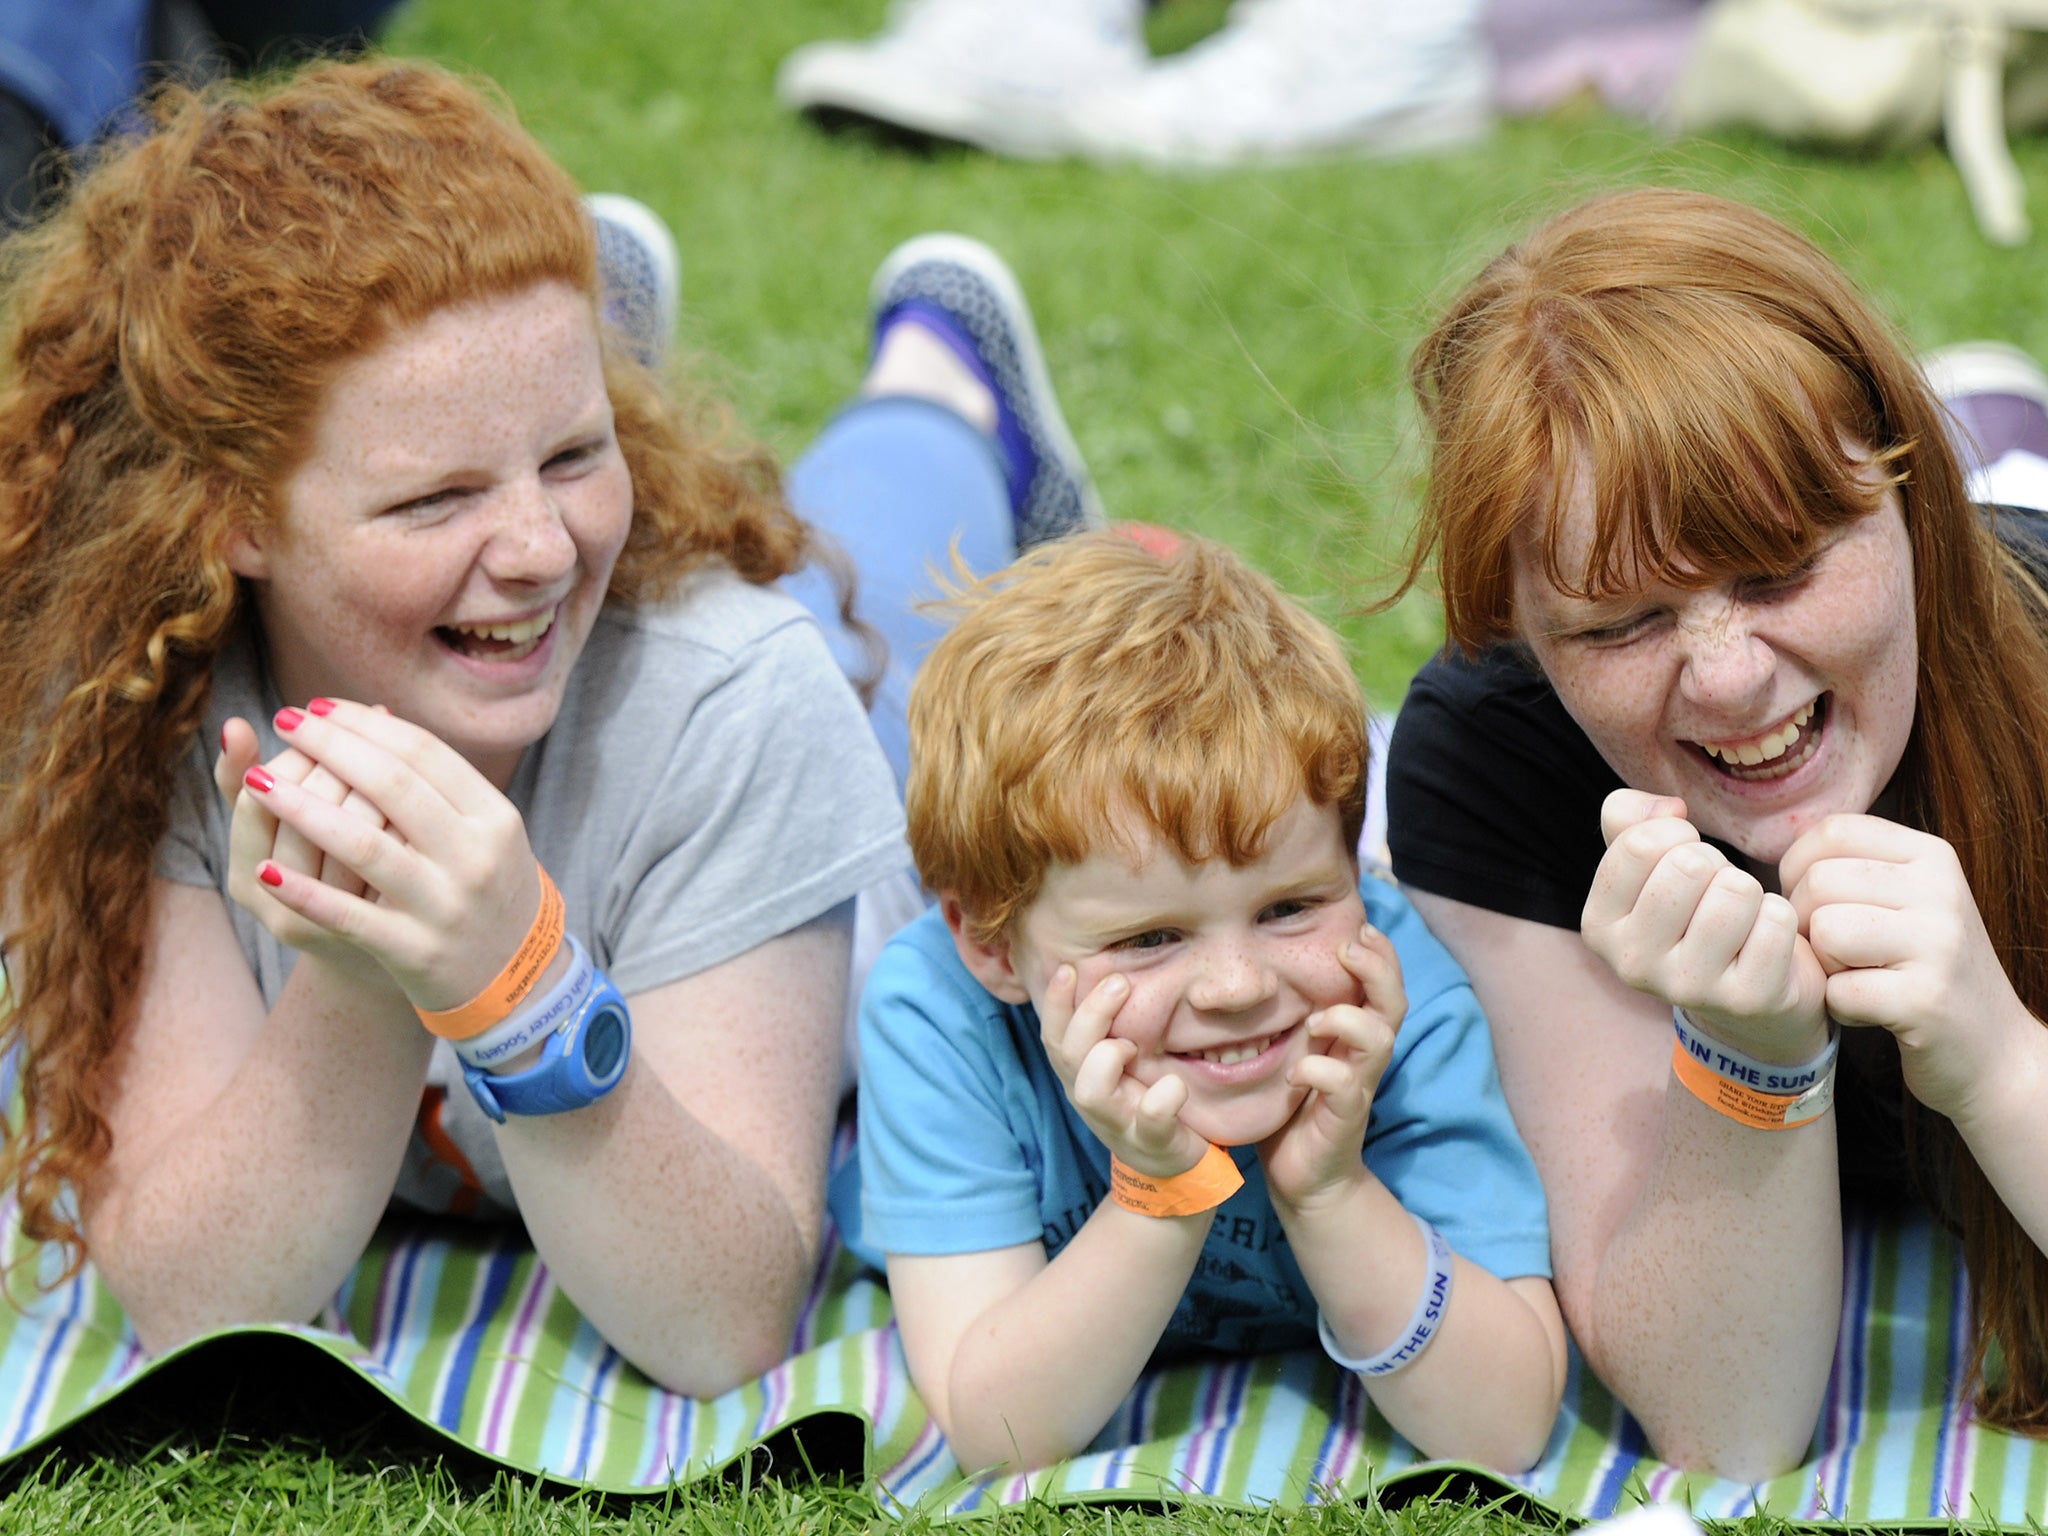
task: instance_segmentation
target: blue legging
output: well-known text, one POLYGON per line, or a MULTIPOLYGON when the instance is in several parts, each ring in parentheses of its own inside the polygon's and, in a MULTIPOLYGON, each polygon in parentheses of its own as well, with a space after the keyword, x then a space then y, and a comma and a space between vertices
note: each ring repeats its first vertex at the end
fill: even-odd
MULTIPOLYGON (((836 417, 787 475, 788 494, 795 509, 844 549, 858 573, 857 610, 887 640, 888 662, 870 710, 871 722, 901 786, 908 774, 907 699, 911 677, 945 623, 915 612, 917 602, 939 595, 933 572, 949 572, 955 546, 970 569, 981 574, 1000 569, 1015 557, 1014 526, 1004 477, 993 441, 950 410, 919 398, 888 397, 858 402, 836 417)), ((836 592, 827 576, 813 565, 787 579, 784 585, 817 616, 843 668, 854 675, 868 660, 840 622, 836 592)))

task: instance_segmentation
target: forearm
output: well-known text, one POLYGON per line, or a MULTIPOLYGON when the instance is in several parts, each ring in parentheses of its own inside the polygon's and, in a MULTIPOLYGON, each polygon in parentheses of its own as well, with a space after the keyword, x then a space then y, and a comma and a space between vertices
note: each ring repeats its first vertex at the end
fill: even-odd
POLYGON ((1711 1110, 1674 1081, 1666 1093, 1660 1142, 1648 1176, 1589 1284, 1565 1294, 1566 1314, 1590 1365, 1640 1420, 1661 1458, 1745 1481, 1777 1475, 1802 1460, 1816 1422, 1840 1320, 1842 1256, 1839 1186, 1833 1114, 1792 1130, 1773 1132, 1746 1127, 1711 1110))
MULTIPOLYGON (((1410 1364, 1387 1376, 1364 1378, 1365 1388, 1384 1417, 1427 1456, 1474 1460, 1506 1471, 1522 1471, 1540 1457, 1561 1399, 1564 1369, 1561 1325, 1550 1325, 1507 1283, 1469 1262, 1456 1259, 1446 1313, 1437 1332, 1410 1364)), ((1368 1358, 1400 1342, 1409 1328, 1432 1271, 1421 1229, 1385 1186, 1368 1174, 1339 1194, 1308 1209, 1279 1206, 1291 1247, 1337 1343, 1350 1359, 1368 1358)))
POLYGON ((1957 1117, 1956 1126, 1975 1161, 2005 1206, 2038 1249, 2048 1251, 2048 1148, 2048 1028, 2031 1019, 2013 1035, 2011 1049, 2001 1054, 1997 1076, 1970 1111, 1957 1117))
POLYGON ((1001 1464, 1030 1469, 1073 1455, 1090 1443, 1139 1378, 1184 1293, 1212 1221, 1212 1212, 1168 1219, 1141 1215, 1105 1200, 1062 1251, 1026 1284, 983 1314, 962 1336, 952 1358, 944 1395, 949 1420, 942 1425, 959 1464, 971 1470, 1001 1464))
POLYGON ((565 1293, 618 1351, 658 1382, 692 1396, 716 1396, 784 1359, 799 1309, 813 1277, 820 1233, 826 1146, 821 1133, 816 1151, 815 1195, 800 1212, 764 1170, 677 1104, 652 1074, 635 1067, 612 1094, 587 1108, 560 1115, 507 1119, 498 1144, 534 1246, 565 1293))
POLYGON ((116 1150, 84 1221, 90 1255, 149 1348, 158 1352, 213 1327, 246 1322, 303 1322, 327 1304, 360 1257, 390 1198, 417 1113, 431 1042, 396 989, 369 976, 344 976, 303 957, 248 1054, 209 1105, 142 1146, 116 1150))

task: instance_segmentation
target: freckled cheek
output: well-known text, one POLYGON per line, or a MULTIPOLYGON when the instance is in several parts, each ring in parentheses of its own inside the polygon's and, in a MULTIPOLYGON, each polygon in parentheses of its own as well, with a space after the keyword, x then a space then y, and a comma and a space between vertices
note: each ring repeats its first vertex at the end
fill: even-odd
POLYGON ((1178 993, 1167 978, 1118 971, 1114 966, 1104 966, 1090 975, 1091 968, 1084 967, 1080 975, 1083 997, 1111 975, 1124 974, 1133 987, 1111 1023, 1110 1037, 1133 1041, 1145 1055, 1161 1050, 1172 1016, 1178 993))

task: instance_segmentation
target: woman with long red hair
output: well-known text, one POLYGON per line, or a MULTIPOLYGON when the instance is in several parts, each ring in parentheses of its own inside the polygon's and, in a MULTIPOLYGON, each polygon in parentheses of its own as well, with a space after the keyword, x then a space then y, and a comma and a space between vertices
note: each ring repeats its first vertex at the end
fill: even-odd
MULTIPOLYGON (((833 648, 859 674, 862 638, 769 461, 706 410, 680 408, 636 355, 649 343, 605 323, 596 229, 565 172, 486 94, 429 65, 327 64, 276 82, 159 92, 146 130, 112 140, 56 207, 5 246, 0 354, 0 905, 22 1105, 0 1157, 23 1231, 93 1263, 153 1350, 227 1323, 309 1320, 335 1295, 388 1204, 520 1219, 562 1290, 623 1355, 672 1389, 717 1394, 781 1359, 819 1251, 857 894, 909 886, 895 783, 833 648)), ((1088 515, 1087 481, 1051 400, 1020 296, 992 254, 957 240, 904 247, 877 283, 876 350, 864 393, 794 470, 791 493, 870 577, 883 627, 908 623, 891 595, 959 532, 984 565, 1088 515)))
POLYGON ((1411 366, 1432 441, 1431 478, 1411 574, 1435 559, 1451 645, 1415 681, 1393 739, 1389 790, 1395 871, 1467 971, 1494 1025, 1504 1086, 1549 1191, 1558 1294, 1585 1356, 1669 1460, 1754 1479, 1798 1463, 1814 1429, 1840 1319, 1843 1205, 1921 1198, 1960 1236, 1976 1305, 1969 1379, 1984 1418, 2025 1432, 2048 1424, 2048 826, 2048 631, 2039 516, 1972 505, 1941 406, 1897 339, 1827 256, 1772 217, 1706 194, 1643 189, 1594 200, 1554 218, 1493 260, 1438 320, 1411 366))

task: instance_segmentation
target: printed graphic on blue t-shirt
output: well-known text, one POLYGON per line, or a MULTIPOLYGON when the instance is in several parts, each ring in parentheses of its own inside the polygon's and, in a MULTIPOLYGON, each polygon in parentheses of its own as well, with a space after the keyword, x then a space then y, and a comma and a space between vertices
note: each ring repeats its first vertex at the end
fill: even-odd
MULTIPOLYGON (((907 926, 887 947, 870 977, 861 1008, 860 1156, 834 1183, 832 1209, 851 1250, 879 1268, 885 1254, 934 1255, 977 1252, 1037 1241, 1055 1258, 1108 1193, 1110 1155, 1071 1106, 1042 1049, 1035 1010, 995 999, 963 967, 938 912, 907 926)), ((1409 1210, 1440 1227, 1458 1254, 1502 1277, 1549 1274, 1547 1220, 1540 1183, 1501 1099, 1486 1025, 1462 973, 1395 887, 1370 877, 1361 883, 1369 920, 1395 943, 1410 1003, 1369 1121, 1363 1161, 1409 1210)), ((1254 1147, 1233 1149, 1246 1185, 1216 1211, 1197 1269, 1161 1343, 1163 1355, 1198 1350, 1250 1353, 1314 1345, 1316 1306, 1270 1199, 1254 1147)))

